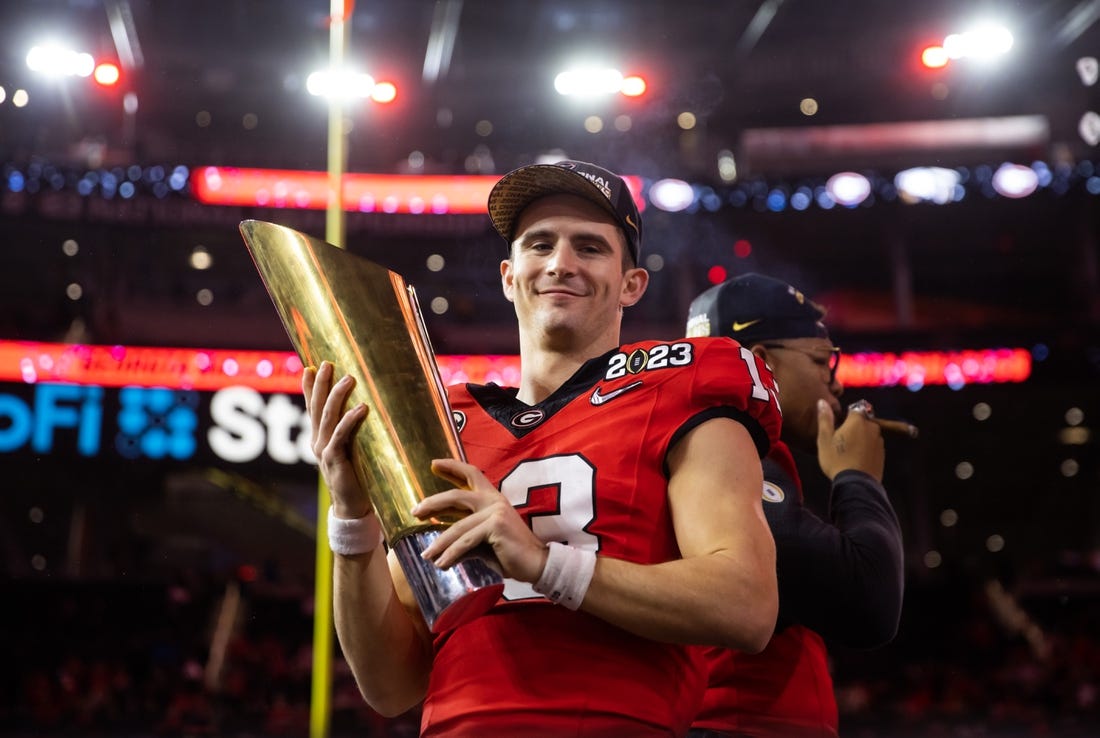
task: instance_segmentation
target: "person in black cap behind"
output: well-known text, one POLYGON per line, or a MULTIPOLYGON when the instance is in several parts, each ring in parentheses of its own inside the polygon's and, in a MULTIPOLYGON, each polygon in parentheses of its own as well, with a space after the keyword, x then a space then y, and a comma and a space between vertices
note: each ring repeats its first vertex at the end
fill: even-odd
POLYGON ((790 284, 752 272, 723 282, 701 293, 690 305, 686 332, 688 336, 731 336, 765 361, 775 374, 783 416, 782 443, 773 446, 764 462, 763 507, 776 542, 780 608, 775 636, 764 651, 754 655, 722 649, 707 649, 709 682, 702 709, 689 735, 698 738, 732 735, 786 737, 838 735, 838 715, 825 641, 861 648, 881 646, 894 638, 899 622, 903 593, 903 553, 900 526, 882 483, 885 459, 883 436, 866 402, 855 403, 842 424, 835 428, 843 387, 836 377, 841 351, 831 343, 824 321, 825 310, 790 284), (831 482, 828 520, 822 520, 803 505, 801 481, 788 445, 816 455, 822 471, 831 482))
POLYGON ((510 248, 500 267, 504 296, 513 303, 519 325, 521 375, 518 387, 463 385, 447 388, 468 463, 450 459, 433 462, 436 472, 462 485, 427 497, 412 512, 424 520, 456 508, 468 512, 425 549, 425 557, 444 568, 483 544, 491 547, 507 578, 503 597, 488 613, 432 638, 412 600, 400 568, 382 554, 368 495, 356 481, 347 454, 349 440, 364 416, 362 406, 344 410, 352 382, 335 380, 331 363, 303 373, 303 387, 312 424, 313 450, 332 493, 331 517, 343 535, 330 542, 334 550, 334 609, 341 646, 366 700, 381 714, 398 714, 422 702, 422 736, 683 736, 701 701, 706 680, 695 644, 716 644, 748 651, 762 650, 772 634, 778 603, 774 550, 759 494, 763 479, 760 459, 778 439, 780 420, 772 377, 765 364, 724 338, 619 343, 622 311, 642 298, 649 276, 638 264, 642 231, 638 210, 623 178, 591 163, 569 161, 521 168, 503 177, 488 196, 489 217, 510 248))

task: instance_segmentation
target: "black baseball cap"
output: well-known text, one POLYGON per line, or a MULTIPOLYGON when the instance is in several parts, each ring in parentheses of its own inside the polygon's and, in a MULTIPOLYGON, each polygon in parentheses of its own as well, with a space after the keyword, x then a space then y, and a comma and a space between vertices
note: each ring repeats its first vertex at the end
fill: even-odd
POLYGON ((584 198, 599 206, 613 216, 623 232, 635 264, 639 264, 641 237, 641 219, 633 197, 623 178, 606 169, 590 163, 572 160, 565 160, 552 164, 536 164, 519 168, 503 176, 493 187, 488 197, 488 210, 494 228, 510 244, 514 240, 516 223, 521 212, 536 199, 552 194, 573 194, 584 198))
POLYGON ((689 308, 686 336, 730 336, 746 346, 768 340, 807 337, 829 338, 823 321, 827 309, 809 299, 800 291, 786 282, 757 273, 749 273, 725 281, 704 291, 693 300, 689 308))

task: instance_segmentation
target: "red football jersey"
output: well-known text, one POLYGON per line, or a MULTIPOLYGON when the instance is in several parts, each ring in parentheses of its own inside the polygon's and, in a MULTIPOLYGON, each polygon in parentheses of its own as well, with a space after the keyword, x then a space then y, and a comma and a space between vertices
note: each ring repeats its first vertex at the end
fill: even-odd
MULTIPOLYGON (((753 654, 712 647, 703 649, 709 672, 708 686, 699 715, 692 726, 724 732, 776 738, 836 738, 838 729, 838 711, 824 642, 821 636, 803 625, 792 624, 777 631, 763 652, 753 654)), ((802 495, 801 483, 793 457, 785 442, 773 444, 765 465, 765 495, 802 495)))
MULTIPOLYGON (((516 390, 489 385, 449 387, 450 400, 467 456, 508 497, 541 540, 561 542, 639 564, 653 564, 680 558, 667 500, 667 454, 681 436, 712 417, 733 417, 748 427, 762 455, 778 438, 780 418, 772 374, 747 350, 727 338, 696 338, 627 345, 589 362, 547 399, 533 407, 516 400, 516 390)), ((584 613, 554 605, 521 582, 507 579, 503 597, 488 614, 436 638, 436 654, 422 716, 422 734, 494 736, 663 736, 684 734, 699 706, 705 681, 698 649, 646 640, 584 613)))

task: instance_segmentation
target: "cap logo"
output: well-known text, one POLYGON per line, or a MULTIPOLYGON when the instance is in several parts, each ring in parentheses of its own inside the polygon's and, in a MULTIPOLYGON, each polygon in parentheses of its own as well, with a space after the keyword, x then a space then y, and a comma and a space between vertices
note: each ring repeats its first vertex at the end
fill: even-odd
POLYGON ((744 322, 733 321, 732 328, 734 332, 739 332, 748 328, 762 321, 764 319, 755 319, 755 320, 744 322))
POLYGON ((789 286, 788 289, 789 295, 790 293, 801 306, 805 301, 805 297, 803 293, 792 286, 789 286))
POLYGON ((625 222, 637 232, 639 229, 637 225, 633 221, 630 215, 624 217, 625 222))
POLYGON ((608 200, 611 200, 611 188, 609 183, 603 178, 597 175, 578 170, 573 170, 577 173, 583 176, 595 185, 608 200))

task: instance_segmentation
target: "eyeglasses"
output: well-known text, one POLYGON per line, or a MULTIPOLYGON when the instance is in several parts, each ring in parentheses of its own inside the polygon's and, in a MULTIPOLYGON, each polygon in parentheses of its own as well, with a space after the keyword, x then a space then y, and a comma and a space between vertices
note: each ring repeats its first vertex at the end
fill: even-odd
POLYGON ((829 373, 829 378, 830 384, 834 382, 839 364, 841 355, 841 348, 834 346, 825 348, 829 353, 828 359, 823 359, 821 352, 822 348, 806 349, 798 347, 794 347, 779 343, 762 343, 761 346, 772 349, 783 349, 800 353, 807 355, 816 363, 822 366, 827 366, 829 373))

